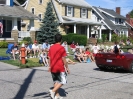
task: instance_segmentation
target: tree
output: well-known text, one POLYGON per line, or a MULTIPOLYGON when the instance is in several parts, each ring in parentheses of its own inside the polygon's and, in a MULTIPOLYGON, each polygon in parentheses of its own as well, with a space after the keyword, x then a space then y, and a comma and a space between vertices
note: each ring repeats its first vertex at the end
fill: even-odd
POLYGON ((21 4, 22 4, 27 0, 16 0, 21 4))
POLYGON ((133 18, 133 11, 132 9, 129 13, 130 17, 133 18))
POLYGON ((40 43, 42 43, 46 41, 46 40, 51 44, 55 43, 54 42, 54 38, 55 34, 59 33, 59 32, 58 28, 59 24, 57 21, 57 20, 53 11, 53 7, 51 2, 48 2, 47 5, 46 12, 44 13, 44 17, 42 21, 42 24, 40 24, 40 32, 37 33, 37 41, 40 43))

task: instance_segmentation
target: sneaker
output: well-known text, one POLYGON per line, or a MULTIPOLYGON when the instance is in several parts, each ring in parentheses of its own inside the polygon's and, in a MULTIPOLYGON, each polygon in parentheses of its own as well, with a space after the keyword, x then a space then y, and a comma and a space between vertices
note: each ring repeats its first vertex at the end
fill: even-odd
POLYGON ((63 99, 63 97, 59 96, 55 96, 55 98, 53 99, 63 99))
POLYGON ((55 94, 56 93, 51 90, 49 90, 50 94, 50 97, 53 99, 54 99, 55 94))

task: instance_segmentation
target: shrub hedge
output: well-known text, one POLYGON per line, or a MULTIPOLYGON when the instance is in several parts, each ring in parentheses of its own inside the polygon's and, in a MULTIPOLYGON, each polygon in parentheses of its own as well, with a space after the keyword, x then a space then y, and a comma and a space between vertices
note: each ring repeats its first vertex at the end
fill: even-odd
POLYGON ((66 42, 70 45, 74 40, 74 42, 79 44, 80 45, 84 45, 84 47, 87 43, 87 36, 83 35, 76 34, 72 33, 65 35, 63 35, 63 39, 61 40, 66 41, 68 41, 66 42))
POLYGON ((0 48, 7 48, 8 44, 9 43, 5 41, 1 41, 0 44, 0 48))

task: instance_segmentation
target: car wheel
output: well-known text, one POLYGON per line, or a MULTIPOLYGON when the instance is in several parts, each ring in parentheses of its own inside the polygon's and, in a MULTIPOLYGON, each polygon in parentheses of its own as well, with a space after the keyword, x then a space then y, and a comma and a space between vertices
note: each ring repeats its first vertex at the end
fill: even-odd
POLYGON ((130 65, 129 70, 132 74, 133 72, 133 60, 130 65))

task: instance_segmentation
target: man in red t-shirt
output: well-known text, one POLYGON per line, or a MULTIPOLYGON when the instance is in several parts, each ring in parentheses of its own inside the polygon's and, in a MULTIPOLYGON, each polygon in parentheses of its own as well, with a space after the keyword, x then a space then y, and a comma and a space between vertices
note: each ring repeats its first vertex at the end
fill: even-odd
POLYGON ((50 47, 48 55, 49 59, 49 67, 50 65, 49 70, 51 72, 54 83, 54 87, 51 91, 50 89, 50 95, 52 99, 61 99, 59 98, 60 96, 58 92, 59 88, 63 86, 62 85, 66 84, 67 83, 66 76, 67 76, 66 73, 67 71, 69 75, 70 72, 66 61, 66 58, 65 58, 67 55, 64 47, 62 46, 61 45, 62 35, 60 34, 56 34, 55 37, 55 41, 56 43, 50 47))

